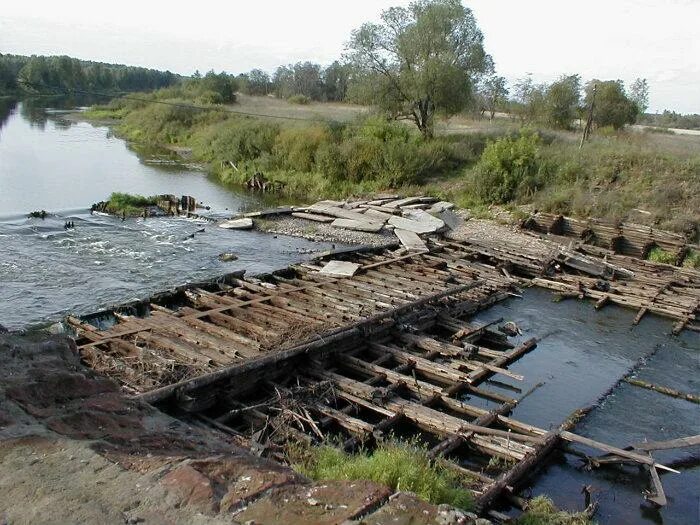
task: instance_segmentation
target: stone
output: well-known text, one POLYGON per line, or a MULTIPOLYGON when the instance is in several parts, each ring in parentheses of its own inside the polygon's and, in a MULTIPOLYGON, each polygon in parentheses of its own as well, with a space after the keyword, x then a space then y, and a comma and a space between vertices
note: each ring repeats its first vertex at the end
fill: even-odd
POLYGON ((361 265, 359 264, 345 261, 331 260, 319 271, 320 274, 347 277, 354 275, 361 265))
POLYGON ((210 513, 214 507, 214 490, 211 480, 203 474, 188 464, 183 464, 173 470, 163 477, 162 484, 177 496, 179 497, 182 505, 193 506, 210 513))
POLYGON ((225 262, 229 262, 238 260, 238 258, 235 254, 226 252, 222 253, 218 256, 218 257, 220 261, 225 262))

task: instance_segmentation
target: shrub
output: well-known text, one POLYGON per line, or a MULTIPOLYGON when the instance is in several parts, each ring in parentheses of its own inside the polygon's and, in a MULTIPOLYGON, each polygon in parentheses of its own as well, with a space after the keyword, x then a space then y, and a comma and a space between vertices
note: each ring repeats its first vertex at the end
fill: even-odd
POLYGON ((511 201, 518 195, 533 191, 538 187, 540 174, 542 167, 540 151, 540 140, 537 134, 524 132, 518 138, 504 137, 488 144, 475 168, 473 192, 484 202, 501 204, 511 201))
POLYGON ((308 96, 297 94, 298 95, 293 95, 287 98, 288 102, 293 104, 306 105, 310 104, 311 100, 308 96))
POLYGON ((335 143, 325 143, 320 145, 316 151, 315 158, 315 164, 318 171, 332 180, 337 181, 342 180, 347 178, 347 173, 345 159, 339 145, 335 143))
POLYGON ((280 131, 277 125, 264 121, 243 118, 245 119, 228 119, 216 125, 210 126, 198 133, 193 140, 193 152, 199 159, 211 161, 232 161, 236 163, 255 160, 261 157, 271 154, 275 145, 277 137, 280 131))
POLYGON ((432 464, 425 448, 413 442, 395 442, 382 444, 371 453, 348 454, 331 446, 312 447, 302 451, 296 450, 290 458, 294 464, 294 468, 314 480, 369 480, 384 484, 395 490, 410 491, 415 493, 420 497, 435 504, 446 503, 467 510, 472 509, 473 501, 471 493, 460 486, 461 481, 457 475, 439 464, 432 464))
POLYGON ((341 151, 345 161, 347 177, 352 183, 375 178, 378 174, 382 162, 383 150, 382 152, 383 145, 380 141, 372 139, 360 137, 355 137, 345 141, 341 145, 341 151))
POLYGON ((698 269, 700 269, 700 251, 690 250, 684 259, 683 263, 683 267, 698 269))
POLYGON ((330 134, 327 129, 321 126, 310 126, 299 128, 289 128, 282 130, 277 137, 274 149, 274 153, 279 160, 281 167, 304 172, 308 172, 314 170, 314 164, 317 151, 322 144, 327 144, 330 140, 330 134))

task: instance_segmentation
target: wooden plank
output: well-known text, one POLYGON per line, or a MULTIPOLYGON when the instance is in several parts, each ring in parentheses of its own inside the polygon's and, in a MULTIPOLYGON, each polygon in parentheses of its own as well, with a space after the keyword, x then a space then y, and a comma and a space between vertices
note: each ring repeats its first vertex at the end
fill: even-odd
POLYGON ((612 446, 566 431, 561 431, 560 436, 563 440, 583 445, 600 450, 604 452, 612 454, 628 460, 634 462, 652 466, 678 474, 681 472, 657 463, 652 458, 619 448, 612 446))

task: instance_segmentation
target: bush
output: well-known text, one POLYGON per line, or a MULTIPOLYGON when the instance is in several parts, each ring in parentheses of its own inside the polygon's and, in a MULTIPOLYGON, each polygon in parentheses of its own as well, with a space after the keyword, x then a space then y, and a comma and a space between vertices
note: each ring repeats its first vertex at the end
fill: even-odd
POLYGON ((283 129, 277 137, 274 152, 275 156, 279 159, 280 167, 303 172, 308 172, 313 170, 317 151, 321 145, 326 144, 330 141, 330 134, 327 129, 321 126, 311 126, 307 127, 283 129))
POLYGON ((516 196, 532 192, 539 186, 542 167, 540 151, 540 140, 537 134, 524 132, 518 138, 504 137, 488 144, 475 168, 473 192, 482 200, 489 203, 502 204, 514 200, 516 196))
POLYGON ((371 453, 348 454, 331 446, 314 447, 294 451, 291 458, 294 468, 314 480, 369 480, 389 486, 393 490, 409 491, 430 502, 437 504, 446 503, 467 510, 472 509, 473 501, 471 493, 460 486, 462 480, 450 470, 438 464, 432 464, 425 448, 413 442, 407 443, 396 442, 383 444, 371 453))
POLYGON ((322 174, 335 181, 339 181, 347 178, 347 173, 345 159, 339 145, 335 143, 325 143, 320 145, 316 152, 315 159, 316 169, 322 174))
POLYGON ((200 159, 210 161, 232 161, 236 163, 255 160, 271 154, 281 129, 276 125, 262 120, 230 118, 216 125, 210 126, 201 131, 194 137, 192 145, 195 156, 200 159))
POLYGON ((287 101, 292 104, 306 105, 310 104, 311 100, 308 96, 297 94, 298 95, 293 95, 287 98, 287 101))

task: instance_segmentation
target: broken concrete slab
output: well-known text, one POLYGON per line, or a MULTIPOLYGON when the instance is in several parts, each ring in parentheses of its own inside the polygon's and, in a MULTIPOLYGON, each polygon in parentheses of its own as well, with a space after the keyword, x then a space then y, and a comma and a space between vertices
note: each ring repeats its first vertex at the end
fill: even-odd
POLYGON ((448 209, 443 211, 438 214, 438 217, 452 230, 456 230, 464 224, 464 220, 460 217, 453 211, 448 209))
POLYGON ((437 199, 431 197, 419 196, 414 197, 410 197, 401 199, 387 203, 386 205, 393 207, 400 207, 412 204, 421 203, 432 203, 437 201, 437 199))
POLYGON ((438 228, 435 223, 431 223, 413 220, 407 218, 394 216, 387 223, 401 229, 411 231, 415 233, 434 233, 438 228))
POLYGON ((372 218, 369 220, 379 219, 385 222, 392 218, 394 215, 390 213, 384 211, 380 211, 373 208, 369 208, 364 213, 365 215, 372 218))
POLYGON ((361 266, 360 264, 345 261, 331 260, 318 272, 322 274, 345 277, 353 276, 361 266))
POLYGON ((240 219, 234 219, 225 221, 219 224, 220 228, 228 229, 241 230, 249 229, 253 228, 253 220, 250 218, 242 218, 240 219))
POLYGON ((433 204, 427 211, 430 213, 440 213, 444 211, 454 209, 455 204, 447 201, 440 201, 433 204))
POLYGON ((318 222, 329 223, 334 221, 334 218, 326 215, 322 215, 313 213, 301 212, 293 212, 291 215, 294 217, 313 221, 318 222))
POLYGON ((339 218, 334 220, 330 225, 334 227, 347 229, 366 232, 375 233, 380 231, 384 225, 384 221, 378 218, 371 220, 362 215, 360 220, 339 218))
POLYGON ((419 237, 417 233, 411 231, 395 228, 394 232, 400 241, 408 250, 417 251, 428 251, 427 247, 423 240, 419 237))
POLYGON ((331 216, 339 218, 357 220, 362 221, 367 219, 361 212, 338 207, 340 206, 329 205, 320 203, 316 203, 308 208, 309 212, 331 216))
POLYGON ((404 211, 403 215, 407 218, 420 222, 432 225, 437 229, 444 228, 445 224, 442 220, 432 215, 426 211, 418 209, 412 209, 410 210, 404 211))

